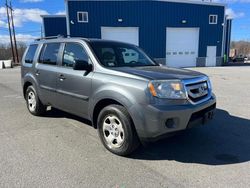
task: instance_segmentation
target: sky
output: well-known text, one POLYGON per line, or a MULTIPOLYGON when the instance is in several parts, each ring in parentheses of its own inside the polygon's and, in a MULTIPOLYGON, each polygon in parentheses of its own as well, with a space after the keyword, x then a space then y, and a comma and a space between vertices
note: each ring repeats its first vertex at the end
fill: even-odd
MULTIPOLYGON (((64 0, 12 0, 12 4, 14 9, 14 21, 16 28, 16 32, 18 41, 26 42, 38 37, 41 35, 41 25, 42 21, 40 15, 57 14, 65 14, 65 9, 64 0)), ((225 3, 227 4, 227 13, 233 20, 232 36, 232 40, 246 40, 250 41, 250 0, 213 0, 214 2, 225 3)), ((6 17, 5 0, 0 0, 0 43, 5 43, 9 41, 7 22, 6 17)), ((202 1, 200 0, 194 0, 197 1, 202 1)))

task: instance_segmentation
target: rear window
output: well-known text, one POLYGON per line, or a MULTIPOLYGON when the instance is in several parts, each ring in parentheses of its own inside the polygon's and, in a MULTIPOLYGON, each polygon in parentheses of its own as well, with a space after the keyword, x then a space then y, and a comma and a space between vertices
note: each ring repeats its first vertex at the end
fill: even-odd
POLYGON ((56 65, 57 63, 57 56, 59 51, 60 45, 60 43, 49 43, 44 45, 40 55, 39 62, 40 63, 51 65, 56 65))
POLYGON ((35 45, 30 45, 26 54, 25 59, 25 63, 32 64, 33 62, 34 57, 38 46, 37 44, 33 44, 35 45))

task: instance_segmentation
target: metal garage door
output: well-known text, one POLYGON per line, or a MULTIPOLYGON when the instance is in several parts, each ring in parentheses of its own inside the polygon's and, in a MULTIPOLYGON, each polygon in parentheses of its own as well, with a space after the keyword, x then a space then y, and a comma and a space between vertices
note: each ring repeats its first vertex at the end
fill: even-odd
POLYGON ((113 40, 130 43, 132 44, 139 45, 139 29, 136 27, 101 27, 101 35, 102 39, 106 39, 113 40))
POLYGON ((196 66, 196 60, 198 56, 199 36, 199 28, 167 28, 166 35, 166 64, 171 67, 191 67, 196 66))

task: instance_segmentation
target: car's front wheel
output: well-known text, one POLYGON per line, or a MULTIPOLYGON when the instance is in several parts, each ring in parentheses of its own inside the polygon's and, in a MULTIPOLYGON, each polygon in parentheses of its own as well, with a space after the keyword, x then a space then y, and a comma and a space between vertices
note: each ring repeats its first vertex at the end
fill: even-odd
POLYGON ((30 113, 34 115, 39 116, 44 114, 46 110, 46 106, 43 105, 38 97, 37 93, 34 87, 33 86, 29 86, 26 91, 26 95, 25 95, 27 107, 30 113))
POLYGON ((101 110, 101 111, 98 117, 98 130, 100 138, 103 144, 107 149, 113 153, 118 155, 125 156, 133 152, 139 145, 139 141, 131 118, 129 114, 126 109, 122 106, 118 105, 110 105, 101 110))

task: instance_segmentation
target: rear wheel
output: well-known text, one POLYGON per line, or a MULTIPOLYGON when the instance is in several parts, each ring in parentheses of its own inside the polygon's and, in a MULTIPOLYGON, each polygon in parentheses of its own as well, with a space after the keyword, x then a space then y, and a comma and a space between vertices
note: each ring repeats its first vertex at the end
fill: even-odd
POLYGON ((133 124, 132 120, 126 109, 122 106, 118 105, 111 105, 106 107, 99 113, 97 124, 98 122, 98 130, 100 138, 103 144, 107 149, 113 153, 118 155, 125 156, 133 152, 139 145, 139 141, 135 130, 133 124))
POLYGON ((43 115, 46 111, 46 106, 43 105, 39 99, 36 91, 33 86, 29 86, 26 91, 26 95, 25 95, 27 107, 30 113, 37 116, 43 115))

